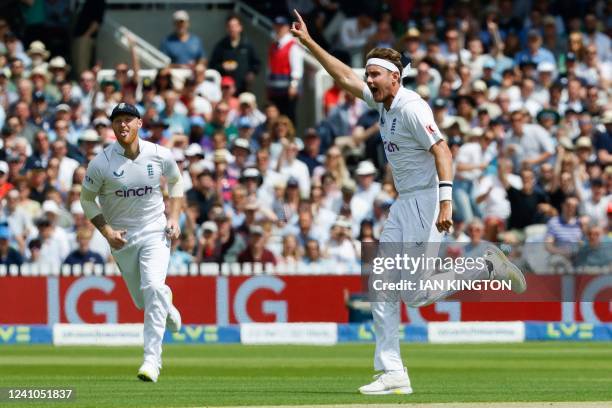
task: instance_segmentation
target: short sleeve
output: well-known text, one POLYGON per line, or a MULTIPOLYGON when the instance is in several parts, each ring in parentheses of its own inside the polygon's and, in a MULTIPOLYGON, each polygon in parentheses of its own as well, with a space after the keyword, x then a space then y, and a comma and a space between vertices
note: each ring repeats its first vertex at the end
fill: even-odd
POLYGON ((429 150, 432 146, 441 140, 443 140, 442 135, 434 119, 432 110, 424 100, 420 99, 414 103, 405 106, 407 119, 414 133, 413 135, 415 139, 425 150, 429 150))
POLYGON ((367 84, 364 84, 363 91, 363 98, 362 98, 367 104, 370 108, 374 109, 378 109, 378 104, 374 99, 373 95, 367 84))
POLYGON ((176 180, 180 178, 181 174, 177 164, 170 150, 164 147, 158 146, 160 156, 162 159, 162 175, 166 177, 169 181, 172 180, 176 180))
POLYGON ((83 187, 93 192, 98 193, 102 187, 103 181, 102 170, 100 167, 98 160, 92 160, 89 165, 86 172, 83 183, 83 187))

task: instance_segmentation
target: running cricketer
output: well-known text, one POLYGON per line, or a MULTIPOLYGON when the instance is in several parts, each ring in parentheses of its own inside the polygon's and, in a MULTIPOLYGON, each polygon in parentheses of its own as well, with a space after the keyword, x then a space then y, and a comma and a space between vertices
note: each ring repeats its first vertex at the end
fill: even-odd
POLYGON ((137 374, 138 378, 144 381, 157 382, 161 366, 162 340, 166 327, 172 331, 179 331, 181 324, 181 317, 178 311, 172 304, 172 292, 165 282, 170 256, 171 239, 178 239, 180 231, 178 222, 183 194, 181 173, 169 149, 140 139, 138 134, 142 124, 139 112, 132 104, 120 103, 114 108, 110 117, 116 141, 98 154, 89 164, 80 198, 85 214, 109 242, 112 254, 119 268, 136 307, 144 310, 144 361, 137 374), (170 200, 169 220, 166 220, 161 184, 162 175, 167 180, 170 200), (99 197, 99 206, 94 200, 99 197))
MULTIPOLYGON (((297 22, 293 23, 291 31, 321 64, 324 68, 344 90, 363 100, 380 114, 380 131, 386 156, 392 170, 395 187, 399 194, 399 199, 394 202, 380 238, 380 243, 402 243, 406 249, 411 245, 431 244, 436 256, 444 232, 448 232, 452 225, 452 159, 450 151, 435 122, 429 105, 416 93, 403 87, 401 81, 403 69, 398 51, 388 48, 374 48, 367 56, 365 82, 350 68, 321 48, 310 36, 302 17, 295 11, 297 22)), ((374 365, 375 370, 384 372, 376 375, 374 381, 359 388, 360 393, 372 395, 399 394, 412 394, 412 389, 408 373, 401 360, 398 329, 401 301, 372 301, 372 308, 376 338, 374 365)), ((526 285, 522 272, 506 258, 503 252, 491 244, 484 257, 487 267, 486 273, 488 279, 509 280, 513 290, 519 293, 525 291, 526 285)), ((454 292, 448 291, 425 291, 413 293, 401 292, 401 298, 408 306, 417 307, 437 301, 454 292)), ((428 276, 429 271, 419 270, 422 279, 438 279, 428 276)), ((439 275, 453 274, 453 271, 439 275)))

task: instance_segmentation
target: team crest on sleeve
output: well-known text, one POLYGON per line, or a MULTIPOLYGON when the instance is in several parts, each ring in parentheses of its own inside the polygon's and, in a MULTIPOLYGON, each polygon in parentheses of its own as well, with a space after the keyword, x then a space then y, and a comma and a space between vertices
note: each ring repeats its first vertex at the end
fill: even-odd
POLYGON ((152 178, 154 175, 153 165, 151 164, 147 164, 147 172, 149 177, 152 178))
POLYGON ((436 128, 434 124, 427 124, 425 128, 428 133, 433 136, 437 133, 436 128))

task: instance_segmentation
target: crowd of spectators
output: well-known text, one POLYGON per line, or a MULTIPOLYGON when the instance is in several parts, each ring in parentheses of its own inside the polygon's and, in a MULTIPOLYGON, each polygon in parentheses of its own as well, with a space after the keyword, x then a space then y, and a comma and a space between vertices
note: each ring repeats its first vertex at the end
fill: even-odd
MULTIPOLYGON (((482 239, 512 243, 545 241, 548 253, 574 260, 583 247, 605 244, 612 212, 612 107, 610 101, 612 54, 609 35, 612 1, 557 2, 500 0, 495 2, 429 0, 372 2, 316 0, 290 1, 261 9, 273 19, 275 35, 267 55, 261 55, 243 34, 239 16, 228 16, 225 36, 204 41, 190 32, 188 12, 181 10, 171 14, 176 28, 159 46, 173 61, 153 78, 140 78, 137 58, 116 65, 114 78, 99 80, 98 64, 79 69, 69 53, 39 37, 16 33, 12 22, 0 16, 0 263, 45 262, 55 265, 111 262, 109 245, 82 213, 79 195, 87 164, 106 145, 115 141, 108 116, 119 101, 136 104, 143 119, 142 138, 170 148, 184 175, 186 193, 179 240, 173 243, 172 266, 188 265, 193 262, 256 262, 306 265, 319 268, 358 265, 362 242, 376 242, 396 194, 380 141, 377 112, 334 85, 324 95, 325 118, 321 122, 302 124, 303 134, 296 134, 295 110, 304 87, 302 50, 288 35, 289 11, 295 7, 306 16, 312 36, 349 65, 363 67, 363 56, 373 47, 393 47, 402 53, 406 67, 403 84, 429 102, 454 156, 454 232, 446 237, 450 243, 482 239), (251 90, 257 75, 268 77, 268 94, 257 97, 251 90), (192 75, 178 82, 173 68, 190 68, 192 75), (272 57, 289 59, 291 66, 279 64, 272 57), (281 82, 284 94, 269 90, 281 82), (283 75, 270 75, 271 65, 283 75)), ((610 259, 602 254, 582 262, 601 263, 610 259)))

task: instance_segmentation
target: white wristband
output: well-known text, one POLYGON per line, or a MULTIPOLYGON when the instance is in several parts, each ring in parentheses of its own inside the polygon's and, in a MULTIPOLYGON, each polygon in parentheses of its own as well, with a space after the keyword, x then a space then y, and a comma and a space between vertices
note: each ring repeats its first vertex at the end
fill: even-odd
POLYGON ((439 201, 452 201, 452 181, 440 181, 439 186, 439 201))

